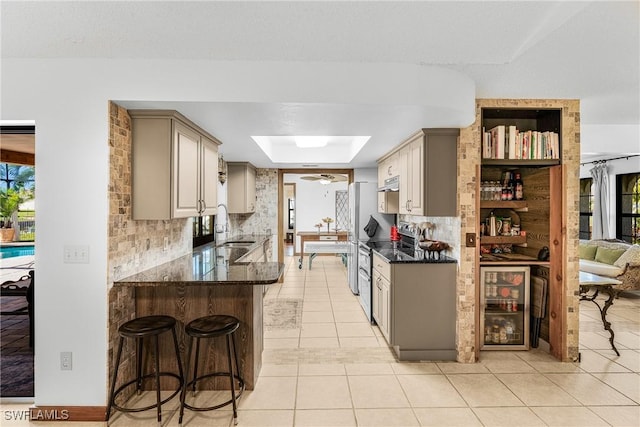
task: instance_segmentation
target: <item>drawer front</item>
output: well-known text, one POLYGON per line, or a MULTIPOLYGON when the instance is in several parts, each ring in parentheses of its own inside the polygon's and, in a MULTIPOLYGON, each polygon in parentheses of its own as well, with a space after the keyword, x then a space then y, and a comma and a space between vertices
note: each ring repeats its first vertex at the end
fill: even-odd
POLYGON ((321 235, 319 239, 319 240, 330 241, 336 241, 338 240, 338 236, 325 235, 321 235))
POLYGON ((389 262, 384 258, 375 252, 373 252, 373 267, 385 278, 390 282, 391 274, 391 266, 389 262))

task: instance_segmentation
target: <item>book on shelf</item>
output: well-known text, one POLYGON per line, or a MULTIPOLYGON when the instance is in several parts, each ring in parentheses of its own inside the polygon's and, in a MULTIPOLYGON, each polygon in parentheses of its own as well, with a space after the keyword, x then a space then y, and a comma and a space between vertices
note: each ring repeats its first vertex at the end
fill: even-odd
POLYGON ((491 158, 498 159, 505 159, 505 125, 499 125, 489 130, 491 137, 494 149, 492 151, 493 157, 491 158))
POLYGON ((516 142, 518 132, 515 125, 510 125, 506 130, 507 134, 506 139, 506 143, 508 143, 508 159, 517 159, 516 142))
POLYGON ((541 132, 533 130, 519 131, 515 125, 498 125, 488 130, 482 129, 482 159, 489 159, 541 160, 552 159, 559 159, 559 136, 556 132, 548 131, 541 132))

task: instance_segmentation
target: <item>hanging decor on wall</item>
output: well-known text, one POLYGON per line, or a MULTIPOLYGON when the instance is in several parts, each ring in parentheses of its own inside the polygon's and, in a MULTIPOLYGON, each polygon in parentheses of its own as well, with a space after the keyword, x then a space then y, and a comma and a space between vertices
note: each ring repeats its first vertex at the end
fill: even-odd
POLYGON ((219 155, 218 162, 218 178, 220 183, 223 184, 226 182, 227 176, 227 164, 224 160, 222 155, 219 155))
POLYGON ((335 193, 335 202, 336 230, 346 230, 348 227, 348 192, 345 190, 337 190, 335 193))

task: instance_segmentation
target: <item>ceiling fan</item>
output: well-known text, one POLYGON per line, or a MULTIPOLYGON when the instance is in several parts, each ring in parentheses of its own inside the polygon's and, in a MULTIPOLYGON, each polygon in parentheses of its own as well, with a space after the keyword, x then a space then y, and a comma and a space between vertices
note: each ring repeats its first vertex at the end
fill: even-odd
POLYGON ((320 174, 315 174, 311 175, 302 176, 301 179, 313 181, 318 181, 322 184, 328 184, 338 182, 345 182, 349 179, 346 175, 342 175, 320 174))

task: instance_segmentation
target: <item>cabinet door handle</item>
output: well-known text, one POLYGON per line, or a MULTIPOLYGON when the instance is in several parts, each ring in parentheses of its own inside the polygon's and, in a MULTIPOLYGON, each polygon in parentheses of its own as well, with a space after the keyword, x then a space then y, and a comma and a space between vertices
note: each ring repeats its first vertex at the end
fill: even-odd
POLYGON ((204 200, 202 200, 202 212, 204 212, 207 208, 206 201, 204 200))
POLYGON ((390 166, 392 165, 388 166, 388 175, 391 176, 392 174, 392 166, 390 166))

